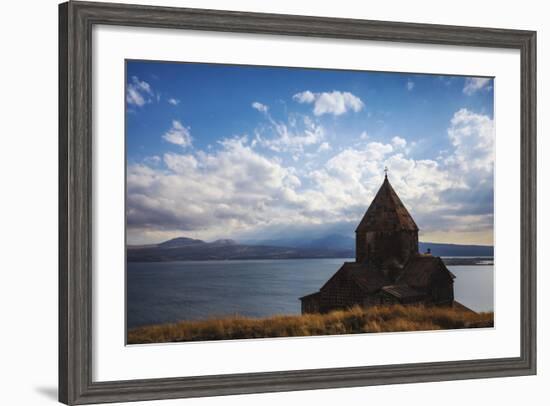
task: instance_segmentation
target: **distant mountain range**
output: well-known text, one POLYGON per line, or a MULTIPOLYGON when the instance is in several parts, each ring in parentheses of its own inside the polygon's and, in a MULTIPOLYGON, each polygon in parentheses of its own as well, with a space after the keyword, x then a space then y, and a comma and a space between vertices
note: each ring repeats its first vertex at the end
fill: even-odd
MULTIPOLYGON (((315 258, 353 258, 355 254, 355 239, 334 233, 322 237, 310 239, 289 239, 251 240, 244 242, 238 242, 228 239, 222 239, 210 242, 184 237, 179 237, 157 244, 134 246, 127 246, 127 260, 133 262, 155 262, 185 260, 220 260, 243 259, 282 259, 315 258)), ((426 252, 429 247, 432 254, 438 256, 493 256, 493 246, 463 245, 420 242, 419 247, 420 252, 426 252)))
POLYGON ((292 238, 284 238, 260 240, 249 240, 243 242, 245 243, 255 245, 266 245, 270 246, 304 248, 327 249, 334 249, 355 250, 355 239, 353 238, 338 234, 329 234, 324 236, 313 238, 304 238, 300 237, 292 238))

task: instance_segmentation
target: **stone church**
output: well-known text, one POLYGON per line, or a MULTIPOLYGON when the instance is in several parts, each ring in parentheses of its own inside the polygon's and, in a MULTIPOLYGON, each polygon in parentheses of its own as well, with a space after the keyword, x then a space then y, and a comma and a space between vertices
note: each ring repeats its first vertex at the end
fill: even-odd
POLYGON ((356 230, 356 262, 347 262, 316 292, 300 298, 302 313, 324 313, 338 309, 343 309, 358 305, 365 307, 383 304, 418 304, 452 306, 454 302, 454 290, 453 285, 455 276, 449 271, 441 259, 428 253, 423 254, 418 252, 418 227, 390 183, 386 174, 383 183, 358 226, 356 230))

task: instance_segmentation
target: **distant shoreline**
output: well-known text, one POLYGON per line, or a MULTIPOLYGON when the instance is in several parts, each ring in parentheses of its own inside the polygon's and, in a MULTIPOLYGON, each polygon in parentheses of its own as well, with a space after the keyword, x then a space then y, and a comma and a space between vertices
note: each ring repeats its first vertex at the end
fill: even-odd
POLYGON ((448 266, 463 265, 474 265, 478 266, 489 265, 494 265, 494 257, 442 257, 443 262, 448 266))
MULTIPOLYGON (((258 258, 254 257, 232 258, 223 259, 215 258, 179 259, 139 260, 127 260, 128 263, 156 263, 179 262, 206 262, 210 261, 221 262, 244 261, 268 261, 291 260, 308 260, 331 259, 354 260, 353 256, 332 256, 328 257, 296 257, 274 258, 258 258)), ((455 257, 441 257, 446 266, 490 266, 494 265, 494 258, 481 256, 477 257, 455 257)))
MULTIPOLYGON (((210 242, 183 237, 175 238, 158 244, 137 246, 127 245, 126 250, 127 262, 163 262, 186 261, 227 260, 246 260, 313 259, 344 258, 355 258, 355 241, 341 236, 332 236, 321 240, 293 241, 268 240, 255 243, 242 243, 229 239, 221 239, 210 242)), ((478 246, 419 242, 418 252, 430 252, 435 256, 443 257, 445 261, 457 265, 490 265, 494 252, 493 246, 478 246)))

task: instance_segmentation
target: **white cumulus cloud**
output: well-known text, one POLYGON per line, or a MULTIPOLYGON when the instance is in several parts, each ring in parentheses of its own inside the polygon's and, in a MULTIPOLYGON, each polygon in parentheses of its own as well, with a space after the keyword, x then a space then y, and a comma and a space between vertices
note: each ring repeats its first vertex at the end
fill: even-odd
POLYGON ((202 236, 217 236, 268 223, 305 218, 296 207, 307 207, 307 198, 295 192, 300 186, 300 181, 292 167, 284 167, 277 161, 258 154, 246 143, 246 137, 222 140, 220 150, 210 153, 202 151, 192 155, 188 154, 166 153, 163 158, 166 168, 155 168, 145 164, 131 164, 128 168, 128 222, 130 237, 143 235, 148 230, 158 235, 175 230, 182 233, 200 232, 202 236))
POLYGON ((192 145, 192 139, 189 127, 183 126, 181 122, 177 120, 173 120, 171 128, 161 137, 168 142, 185 148, 192 145))
MULTIPOLYGON (((492 232, 493 212, 494 123, 490 116, 459 108, 450 119, 446 136, 450 145, 444 157, 435 159, 418 158, 406 153, 406 148, 414 142, 404 137, 396 136, 386 141, 366 141, 343 149, 333 148, 325 138, 325 130, 307 116, 295 119, 297 128, 273 120, 267 115, 273 137, 256 137, 250 142, 246 136, 225 139, 209 150, 190 150, 178 153, 171 152, 128 166, 128 223, 130 240, 147 239, 154 241, 179 235, 191 235, 197 238, 222 238, 277 229, 324 226, 328 223, 342 225, 351 231, 371 202, 383 179, 385 165, 389 168, 388 178, 421 228, 421 236, 436 237, 444 240, 449 237, 484 238, 492 232), (273 152, 279 150, 294 153, 308 146, 313 154, 303 154, 298 162, 283 159, 273 152)), ((166 135, 178 145, 191 145, 190 130, 175 120, 166 135)))
POLYGON ((392 141, 392 145, 397 148, 402 148, 406 147, 407 143, 407 141, 403 138, 398 136, 394 136, 391 141, 392 141))
POLYGON ((314 102, 316 98, 315 94, 308 90, 301 92, 294 95, 293 98, 296 101, 300 103, 310 103, 314 102))
POLYGON ((492 119, 485 115, 475 113, 465 108, 463 108, 454 113, 448 132, 449 139, 454 148, 454 153, 447 159, 447 163, 459 168, 463 171, 471 172, 476 171, 478 177, 482 172, 492 174, 494 162, 494 144, 495 140, 494 131, 494 124, 492 119))
POLYGON ((364 106, 363 100, 349 92, 344 92, 338 91, 315 93, 307 90, 294 95, 293 99, 299 103, 314 104, 313 112, 315 116, 320 116, 324 114, 331 114, 338 116, 343 114, 349 111, 358 112, 362 110, 364 106))
POLYGON ((179 99, 171 98, 169 98, 168 101, 168 103, 175 106, 179 105, 180 101, 179 99))

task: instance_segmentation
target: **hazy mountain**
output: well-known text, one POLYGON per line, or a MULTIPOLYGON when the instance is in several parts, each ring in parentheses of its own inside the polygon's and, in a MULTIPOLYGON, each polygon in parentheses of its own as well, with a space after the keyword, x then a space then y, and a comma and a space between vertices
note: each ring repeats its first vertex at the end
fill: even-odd
POLYGON ((354 238, 348 237, 338 234, 330 234, 325 236, 313 238, 284 238, 260 240, 249 240, 245 243, 252 245, 264 245, 284 247, 307 248, 320 248, 343 249, 347 249, 354 250, 355 246, 355 242, 354 238))
POLYGON ((280 259, 303 258, 335 258, 350 257, 354 255, 352 250, 285 247, 276 246, 240 244, 232 240, 218 240, 209 243, 199 240, 195 240, 181 237, 155 245, 141 246, 129 246, 127 250, 127 260, 131 262, 153 262, 187 260, 218 260, 241 259, 280 259))
POLYGON ((208 244, 212 245, 221 246, 234 245, 238 245, 238 244, 235 240, 229 239, 218 239, 208 244))
MULTIPOLYGON (((324 248, 331 249, 355 250, 355 240, 354 238, 338 234, 330 234, 322 237, 311 239, 287 238, 253 241, 249 240, 247 243, 253 245, 262 245, 279 246, 301 248, 311 248, 320 249, 324 248)), ((423 242, 419 242, 419 252, 425 253, 429 247, 432 254, 436 256, 493 256, 494 251, 493 246, 477 245, 467 245, 440 243, 423 242)))
MULTIPOLYGON (((356 255, 354 251, 355 242, 353 238, 337 234, 330 234, 326 236, 312 239, 277 239, 254 241, 247 241, 247 243, 241 243, 228 239, 221 239, 210 242, 183 237, 175 238, 155 245, 137 246, 128 246, 127 255, 128 261, 145 261, 149 262, 183 260, 217 260, 240 259, 280 259, 303 258, 352 258, 356 255)), ((419 252, 426 252, 428 248, 434 256, 472 256, 476 257, 485 256, 493 256, 493 246, 447 244, 424 242, 419 242, 419 252)))
POLYGON ((194 246, 198 245, 205 244, 205 241, 183 237, 179 237, 157 244, 156 247, 167 248, 178 248, 183 247, 194 246))

